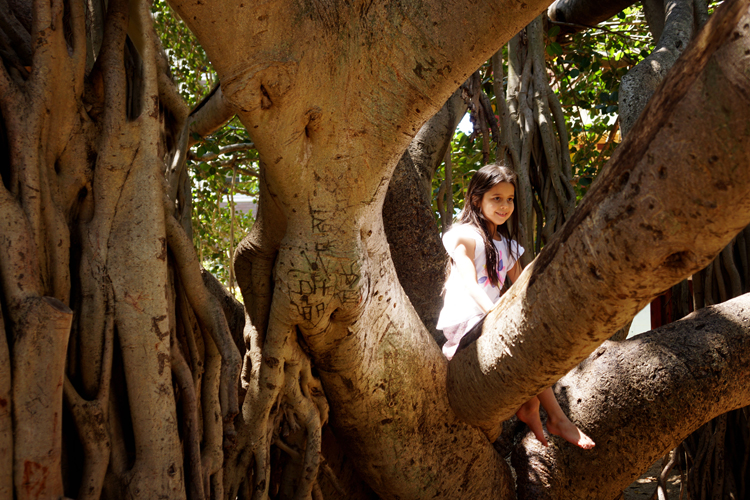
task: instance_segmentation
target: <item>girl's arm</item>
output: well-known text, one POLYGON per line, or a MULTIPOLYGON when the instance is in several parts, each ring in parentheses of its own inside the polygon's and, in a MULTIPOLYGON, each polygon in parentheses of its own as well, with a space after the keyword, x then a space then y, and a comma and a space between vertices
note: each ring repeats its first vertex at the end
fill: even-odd
POLYGON ((478 304, 485 314, 489 312, 494 305, 477 281, 476 268, 474 264, 475 248, 475 241, 470 238, 459 237, 455 252, 453 257, 460 277, 466 287, 471 298, 478 304))
POLYGON ((507 276, 511 279, 511 283, 515 283, 520 276, 522 271, 522 267, 520 263, 521 262, 516 261, 513 266, 509 271, 508 269, 507 276))

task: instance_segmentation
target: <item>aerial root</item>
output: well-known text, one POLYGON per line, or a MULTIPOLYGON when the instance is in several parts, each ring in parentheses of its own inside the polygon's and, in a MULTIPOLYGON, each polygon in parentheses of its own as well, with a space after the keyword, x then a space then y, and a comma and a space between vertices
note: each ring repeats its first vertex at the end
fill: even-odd
POLYGON ((202 329, 209 332, 222 356, 222 371, 220 391, 221 408, 225 427, 225 435, 233 435, 233 420, 239 411, 238 394, 239 373, 242 361, 237 347, 231 335, 223 310, 215 297, 207 291, 200 272, 199 260, 192 242, 178 222, 172 215, 175 206, 169 199, 165 199, 167 237, 169 246, 174 256, 188 301, 195 312, 202 329))
POLYGON ((109 401, 114 343, 114 293, 109 282, 106 288, 106 306, 104 330, 104 340, 102 348, 102 366, 97 394, 95 400, 87 401, 79 395, 66 374, 63 387, 64 399, 73 417, 84 451, 84 463, 81 486, 78 496, 80 500, 95 500, 100 498, 107 470, 110 462, 111 444, 109 428, 109 401))
POLYGON ((184 429, 185 451, 187 458, 186 476, 188 480, 187 486, 189 490, 191 499, 201 500, 205 498, 205 491, 203 477, 203 470, 201 462, 200 437, 200 425, 198 415, 198 402, 193 381, 192 373, 180 350, 176 336, 173 332, 171 337, 170 356, 171 367, 181 393, 184 419, 184 429))
POLYGON ((328 420, 328 404, 319 381, 312 373, 310 360, 295 341, 288 341, 279 346, 267 341, 263 354, 263 362, 259 369, 252 371, 254 381, 248 389, 245 403, 246 420, 256 422, 250 441, 255 461, 252 480, 253 500, 267 500, 270 491, 275 494, 278 487, 289 489, 288 495, 297 500, 307 500, 313 495, 321 462, 322 428, 328 420), (287 455, 288 460, 271 460, 272 446, 287 455), (289 483, 296 483, 293 492, 289 483))

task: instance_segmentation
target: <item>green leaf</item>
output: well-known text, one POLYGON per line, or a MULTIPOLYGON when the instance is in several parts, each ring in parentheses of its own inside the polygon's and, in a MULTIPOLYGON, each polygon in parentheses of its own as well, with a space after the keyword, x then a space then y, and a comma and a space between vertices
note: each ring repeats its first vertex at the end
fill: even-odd
POLYGON ((563 50, 560 44, 556 42, 552 42, 548 44, 547 49, 548 54, 552 56, 558 55, 562 55, 563 54, 563 50))

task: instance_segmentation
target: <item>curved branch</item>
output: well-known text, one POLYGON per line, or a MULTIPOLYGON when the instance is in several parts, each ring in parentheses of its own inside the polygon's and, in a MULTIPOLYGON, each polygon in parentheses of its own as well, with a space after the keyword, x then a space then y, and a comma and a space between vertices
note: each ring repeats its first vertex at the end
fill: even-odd
POLYGON ((188 140, 190 145, 194 144, 198 140, 194 136, 204 137, 217 130, 235 116, 236 111, 229 101, 224 96, 221 86, 219 85, 205 98, 196 107, 190 114, 190 132, 188 140))
POLYGON ((698 311, 681 320, 626 341, 604 343, 579 367, 560 380, 555 389, 562 405, 568 404, 571 418, 597 441, 596 458, 600 474, 590 474, 591 454, 564 445, 543 449, 528 438, 514 450, 514 463, 519 474, 519 499, 545 499, 614 498, 657 459, 676 446, 693 431, 716 416, 750 404, 749 366, 746 361, 750 353, 750 293, 728 302, 698 311))
MULTIPOLYGON (((431 209, 432 189, 432 179, 445 157, 457 125, 467 110, 459 89, 446 102, 439 112, 425 123, 400 159, 390 180, 382 211, 386 235, 399 280, 420 317, 437 341, 442 341, 442 334, 435 329, 442 304, 441 293, 445 277, 446 256, 431 209)), ((452 185, 446 190, 452 198, 452 185)), ((453 213, 445 215, 452 220, 453 213)))
POLYGON ((183 124, 171 162, 168 173, 168 179, 170 199, 175 200, 179 186, 179 180, 182 175, 190 146, 198 141, 193 136, 202 137, 212 133, 234 117, 235 113, 234 109, 224 97, 220 86, 217 86, 193 109, 183 124))
POLYGON ((665 14, 664 29, 654 50, 649 56, 634 67, 622 78, 619 94, 620 119, 622 135, 627 135, 640 115, 647 103, 678 58, 688 45, 693 34, 693 0, 666 0, 665 5, 665 14))
POLYGON ((458 352, 449 365, 448 388, 452 407, 462 418, 483 428, 488 435, 495 436, 501 421, 583 359, 663 289, 705 266, 750 220, 750 181, 732 174, 736 165, 750 163, 750 141, 744 127, 750 108, 750 98, 743 75, 750 61, 739 56, 750 43, 750 36, 729 37, 748 2, 725 3, 675 67, 659 93, 650 102, 636 132, 621 145, 572 218, 489 315, 482 336, 469 348, 458 352), (711 96, 707 97, 697 76, 710 73, 711 96), (597 297, 597 307, 590 307, 584 297, 597 297), (680 150, 673 149, 671 137, 680 137, 680 150), (684 179, 680 184, 667 181, 667 177, 684 179), (709 64, 707 57, 723 44, 709 64), (721 152, 732 143, 732 155, 721 152), (707 144, 722 144, 721 148, 706 148, 707 144), (547 291, 556 289, 556 297, 551 299, 547 291), (713 166, 709 172, 703 167, 710 162, 713 166), (716 98, 727 104, 717 106, 716 98))
POLYGON ((547 8, 547 14, 552 21, 557 24, 565 28, 561 32, 573 33, 584 29, 593 28, 599 23, 612 17, 618 13, 636 2, 632 0, 617 0, 606 2, 601 2, 597 0, 557 0, 547 8))

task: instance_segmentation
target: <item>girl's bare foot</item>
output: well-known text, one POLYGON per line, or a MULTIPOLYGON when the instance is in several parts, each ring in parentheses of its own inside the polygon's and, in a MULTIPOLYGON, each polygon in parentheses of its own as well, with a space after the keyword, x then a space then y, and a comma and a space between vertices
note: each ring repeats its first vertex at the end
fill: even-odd
POLYGON ((523 404, 516 413, 516 416, 523 422, 527 424, 534 434, 537 440, 541 442, 541 444, 547 447, 548 443, 544 434, 543 427, 539 413, 539 400, 535 397, 523 404))
POLYGON ((547 428, 550 433, 561 437, 567 441, 584 449, 591 449, 595 446, 595 442, 588 436, 579 429, 567 418, 554 422, 552 418, 548 418, 547 423, 547 428))

